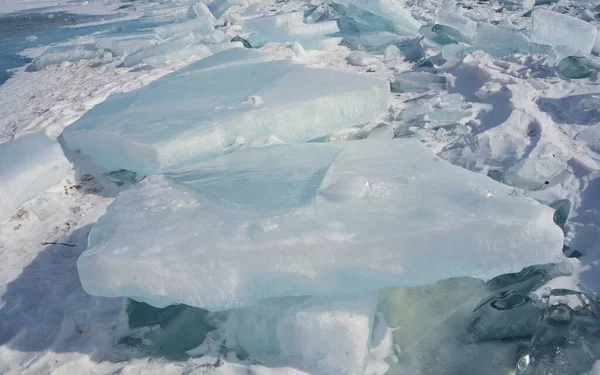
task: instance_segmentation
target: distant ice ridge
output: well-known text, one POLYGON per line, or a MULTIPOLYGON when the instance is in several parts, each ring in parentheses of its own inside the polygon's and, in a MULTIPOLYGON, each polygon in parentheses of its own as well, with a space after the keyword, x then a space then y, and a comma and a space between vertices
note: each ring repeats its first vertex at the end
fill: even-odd
POLYGON ((57 184, 69 174, 71 167, 59 144, 42 134, 31 134, 6 143, 0 144, 0 221, 7 219, 24 203, 49 188, 57 184))
POLYGON ((78 45, 71 45, 50 47, 43 52, 39 57, 35 59, 34 63, 37 70, 41 70, 50 65, 57 65, 66 62, 74 62, 82 60, 87 60, 97 58, 103 56, 103 50, 98 50, 95 44, 82 44, 78 45))
POLYGON ((177 72, 164 77, 137 91, 113 96, 91 110, 79 120, 64 131, 64 139, 69 148, 80 150, 108 169, 126 169, 146 174, 153 174, 192 162, 217 156, 240 139, 249 142, 274 136, 286 143, 303 142, 324 136, 332 132, 369 121, 387 110, 390 87, 387 80, 333 70, 312 68, 286 60, 273 60, 273 56, 254 50, 234 48, 203 59, 177 72))
POLYGON ((85 290, 90 294, 104 296, 129 296, 159 307, 179 303, 214 310, 248 306, 266 298, 309 295, 320 296, 356 294, 388 286, 422 285, 456 276, 474 276, 486 279, 531 265, 562 261, 563 232, 553 221, 553 210, 530 199, 515 195, 513 189, 485 177, 454 166, 438 158, 416 139, 394 139, 325 144, 278 145, 260 148, 248 148, 162 176, 152 176, 121 194, 94 227, 87 250, 78 261, 79 274, 85 290))

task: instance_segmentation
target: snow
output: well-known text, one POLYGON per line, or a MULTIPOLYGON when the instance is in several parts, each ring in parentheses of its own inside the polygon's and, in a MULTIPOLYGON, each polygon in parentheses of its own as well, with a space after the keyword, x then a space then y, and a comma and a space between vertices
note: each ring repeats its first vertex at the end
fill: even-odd
POLYGON ((0 144, 0 221, 8 219, 23 203, 30 199, 34 198, 45 190, 56 185, 70 174, 71 166, 69 162, 65 157, 59 144, 43 135, 37 134, 30 134, 11 142, 0 144))
POLYGON ((285 60, 255 62, 274 58, 269 55, 248 49, 234 48, 197 62, 178 72, 165 77, 134 93, 114 96, 97 106, 65 131, 64 136, 67 146, 73 150, 80 150, 108 169, 127 169, 146 174, 167 170, 197 160, 206 159, 219 155, 239 138, 249 142, 273 135, 285 142, 303 142, 323 136, 331 132, 368 121, 387 109, 389 86, 387 81, 364 76, 324 69, 315 69, 285 60), (174 115, 178 117, 177 125, 173 126, 174 115), (315 79, 307 81, 303 78, 310 75, 315 79), (165 97, 171 98, 166 104, 165 97))
POLYGON ((484 177, 456 168, 437 158, 416 140, 343 142, 335 145, 286 145, 245 149, 176 173, 148 178, 121 195, 94 228, 88 249, 77 263, 84 290, 99 296, 130 296, 158 307, 178 303, 214 310, 251 305, 264 298, 309 295, 344 295, 394 285, 422 285, 450 277, 465 276, 489 278, 537 263, 562 261, 562 231, 552 222, 552 210, 531 200, 514 197, 511 189, 484 177), (444 256, 439 255, 439 245, 444 243, 444 256), (196 269, 205 269, 200 276, 196 269), (351 213, 361 212, 359 218, 351 213))

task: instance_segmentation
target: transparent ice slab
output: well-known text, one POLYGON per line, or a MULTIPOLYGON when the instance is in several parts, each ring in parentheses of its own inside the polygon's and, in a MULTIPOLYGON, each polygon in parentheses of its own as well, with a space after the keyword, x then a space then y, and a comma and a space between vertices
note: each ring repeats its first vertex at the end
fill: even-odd
POLYGON ((151 176, 121 194, 94 227, 87 250, 78 261, 79 274, 85 290, 96 296, 130 296, 157 306, 179 303, 215 310, 251 305, 265 298, 310 295, 319 296, 353 294, 393 285, 423 285, 451 277, 472 276, 486 279, 534 264, 562 261, 563 232, 553 221, 553 210, 531 199, 515 196, 510 188, 481 175, 474 174, 441 160, 415 139, 369 140, 335 144, 284 145, 244 149, 166 176, 151 176))
POLYGON ((274 56, 244 48, 234 48, 203 59, 134 92, 112 96, 65 130, 64 137, 69 148, 80 150, 108 169, 126 169, 145 174, 152 174, 194 161, 215 157, 238 140, 249 142, 266 138, 272 135, 285 142, 302 142, 317 138, 338 130, 370 121, 388 108, 389 81, 367 76, 325 69, 315 69, 286 60, 269 61, 274 56))

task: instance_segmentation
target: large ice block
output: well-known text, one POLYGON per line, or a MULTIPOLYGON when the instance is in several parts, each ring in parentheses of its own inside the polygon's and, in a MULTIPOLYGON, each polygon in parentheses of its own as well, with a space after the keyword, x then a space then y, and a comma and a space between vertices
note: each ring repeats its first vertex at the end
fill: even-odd
POLYGON ((405 36, 416 36, 421 26, 420 22, 414 19, 409 11, 403 7, 403 2, 394 0, 350 0, 348 1, 334 0, 335 3, 340 3, 347 7, 345 17, 349 18, 355 22, 362 28, 369 30, 375 30, 386 31, 405 36))
POLYGON ((97 58, 102 56, 103 52, 102 50, 97 49, 95 44, 91 43, 89 44, 73 45, 57 46, 48 48, 38 57, 33 61, 37 70, 41 70, 50 65, 56 65, 65 62, 74 62, 82 60, 87 60, 97 58))
POLYGON ((586 56, 590 54, 595 44, 597 33, 597 28, 593 25, 585 21, 566 15, 544 9, 538 8, 532 12, 532 28, 530 32, 530 38, 532 42, 553 47, 556 55, 560 57, 575 56, 586 56))
POLYGON ((254 50, 234 48, 200 60, 175 73, 162 78, 137 91, 113 96, 91 110, 78 121, 65 130, 64 137, 68 147, 80 150, 105 167, 111 169, 126 169, 147 174, 155 173, 196 160, 208 159, 217 155, 241 139, 247 142, 264 139, 272 135, 285 142, 303 142, 323 136, 335 131, 369 121, 386 110, 389 93, 389 84, 387 80, 333 70, 312 68, 286 60, 269 61, 273 56, 254 50))
POLYGON ((243 23, 243 32, 250 34, 248 39, 252 46, 260 46, 270 42, 298 42, 302 43, 316 39, 323 39, 325 35, 338 32, 339 30, 335 21, 330 21, 308 24, 303 22, 304 16, 303 12, 298 11, 296 12, 286 13, 270 16, 256 18, 248 20, 243 23))
POLYGON ((71 167, 58 143, 41 134, 31 134, 6 143, 0 144, 0 221, 5 220, 26 201, 36 196, 45 190, 57 184, 69 174, 71 167))
POLYGON ((553 210, 528 198, 515 195, 512 188, 455 166, 437 157, 416 139, 366 140, 332 144, 315 143, 248 148, 162 176, 149 177, 121 194, 94 227, 87 250, 77 262, 83 287, 90 294, 104 296, 130 296, 157 306, 179 303, 215 310, 251 305, 265 298, 312 295, 316 296, 356 294, 388 286, 424 285, 446 278, 461 276, 489 278, 534 264, 562 261, 563 232, 553 221, 553 210))
POLYGON ((529 40, 525 35, 517 31, 503 28, 487 23, 477 22, 476 32, 474 37, 473 48, 482 50, 495 57, 500 58, 516 53, 529 53, 529 40))

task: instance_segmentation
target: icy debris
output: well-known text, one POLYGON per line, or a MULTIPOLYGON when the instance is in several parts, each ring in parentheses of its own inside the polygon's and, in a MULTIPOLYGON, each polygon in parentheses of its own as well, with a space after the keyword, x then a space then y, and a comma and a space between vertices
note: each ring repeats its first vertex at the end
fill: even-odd
POLYGON ((530 48, 528 38, 520 32, 513 30, 503 28, 486 23, 478 22, 477 25, 473 43, 473 48, 485 51, 492 56, 499 58, 507 56, 516 53, 528 53, 530 48))
POLYGON ((60 64, 64 62, 74 62, 82 60, 87 60, 102 57, 104 51, 97 49, 95 44, 83 44, 79 45, 68 45, 51 47, 47 49, 38 57, 33 61, 37 70, 42 70, 47 66, 60 64))
POLYGON ((78 261, 79 274, 85 290, 91 294, 105 296, 128 296, 158 306, 180 303, 215 310, 251 305, 265 298, 290 296, 355 294, 392 285, 423 285, 450 277, 469 276, 489 278, 534 264, 562 261, 563 232, 552 222, 553 210, 530 199, 515 196, 512 189, 483 176, 454 166, 438 158, 416 139, 395 139, 382 141, 368 140, 331 144, 314 143, 243 149, 165 176, 149 177, 121 194, 94 227, 87 250, 78 261))
POLYGON ((512 11, 521 10, 526 11, 531 9, 535 6, 536 2, 536 0, 499 0, 499 4, 504 8, 512 11))
POLYGON ((433 73, 423 72, 403 72, 395 75, 395 79, 391 85, 392 91, 397 92, 426 92, 432 90, 446 90, 447 84, 447 79, 444 77, 433 73))
POLYGON ((532 42, 553 47, 555 54, 560 57, 577 56, 588 56, 594 47, 597 35, 597 28, 589 23, 570 16, 539 8, 532 12, 532 28, 530 32, 530 38, 532 42))
POLYGON ((276 356, 298 361, 305 367, 319 373, 336 374, 364 374, 368 359, 372 330, 377 303, 377 293, 355 297, 325 298, 290 297, 267 300, 250 307, 233 310, 230 320, 234 319, 235 328, 229 328, 234 333, 237 344, 249 354, 251 358, 264 358, 268 356, 276 356))
POLYGON ((201 17, 191 20, 187 21, 168 25, 155 28, 156 34, 163 38, 170 38, 179 34, 189 33, 194 32, 202 34, 211 34, 214 30, 214 25, 210 18, 206 17, 201 17))
POLYGON ((59 144, 42 134, 30 134, 9 142, 0 144, 0 221, 7 219, 24 203, 28 200, 35 197, 45 190, 57 184, 70 173, 71 167, 59 144))
POLYGON ((248 0, 214 0, 208 4, 208 7, 214 16, 214 17, 219 18, 230 8, 234 6, 241 6, 241 7, 250 5, 248 0))
POLYGON ((374 30, 387 31, 396 34, 406 36, 417 36, 421 24, 413 18, 410 12, 404 8, 403 1, 391 0, 351 0, 347 1, 337 0, 333 0, 334 4, 338 4, 345 7, 346 11, 344 17, 353 21, 361 31, 374 30))
POLYGON ((124 65, 128 67, 139 64, 150 58, 159 58, 166 55, 176 53, 176 52, 191 46, 196 43, 196 39, 192 33, 181 36, 177 36, 166 40, 150 48, 141 50, 136 53, 127 56, 124 61, 124 65))
POLYGON ((399 118, 404 121, 406 126, 416 126, 424 128, 436 129, 442 127, 449 127, 457 125, 473 113, 469 110, 464 108, 466 104, 460 94, 445 94, 436 95, 433 99, 428 97, 419 100, 402 111, 399 118))
MULTIPOLYGON (((129 55, 154 46, 162 41, 161 37, 152 34, 142 35, 116 39, 112 38, 106 47, 101 47, 109 50, 116 55, 129 55)), ((103 46, 106 44, 96 39, 96 45, 103 46)))
POLYGON ((567 166, 557 158, 553 157, 541 158, 533 158, 529 157, 522 160, 518 163, 507 170, 505 180, 507 184, 524 189, 531 190, 539 190, 552 183, 552 180, 557 177, 567 166))
POLYGON ((252 46, 260 46, 270 42, 300 42, 304 47, 313 40, 321 40, 325 38, 325 35, 338 32, 339 30, 335 21, 330 21, 308 24, 303 22, 304 18, 303 12, 293 12, 261 17, 248 20, 243 23, 243 32, 249 34, 248 40, 252 46))
POLYGON ((537 328, 526 351, 520 358, 517 364, 516 375, 567 374, 574 374, 597 373, 590 371, 598 367, 596 363, 600 357, 600 301, 596 296, 574 291, 557 289, 552 291, 547 297, 547 303, 542 316, 539 320, 537 328))
POLYGON ((360 51, 353 51, 348 55, 346 59, 350 65, 358 66, 381 65, 381 61, 376 57, 367 53, 360 51))
POLYGON ((116 95, 95 107, 75 123, 66 129, 64 135, 68 147, 80 150, 108 169, 127 169, 142 173, 154 173, 196 160, 210 158, 218 155, 240 137, 249 142, 273 135, 285 142, 302 142, 317 138, 338 130, 372 120, 388 108, 389 84, 387 80, 333 70, 312 68, 286 60, 271 61, 273 56, 254 50, 239 48, 233 48, 194 63, 183 69, 134 92, 116 95), (248 98, 257 94, 262 98, 259 102, 250 102, 248 98))

